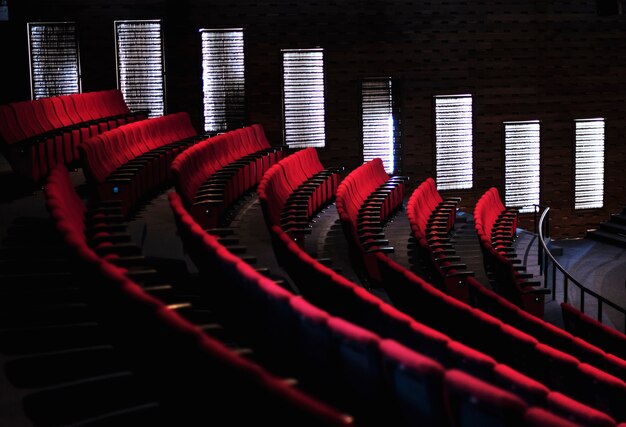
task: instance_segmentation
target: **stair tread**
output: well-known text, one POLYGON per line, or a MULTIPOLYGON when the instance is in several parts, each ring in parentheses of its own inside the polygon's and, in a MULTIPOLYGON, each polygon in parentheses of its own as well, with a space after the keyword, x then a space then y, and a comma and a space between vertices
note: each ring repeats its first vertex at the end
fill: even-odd
POLYGON ((601 223, 600 224, 600 229, 602 230, 606 230, 609 232, 613 232, 621 234, 626 234, 626 224, 623 225, 615 222, 610 221, 606 221, 601 223))
POLYGON ((589 230, 587 233, 587 237, 593 239, 609 243, 618 244, 618 245, 626 247, 626 236, 624 236, 602 230, 598 229, 599 230, 589 230))

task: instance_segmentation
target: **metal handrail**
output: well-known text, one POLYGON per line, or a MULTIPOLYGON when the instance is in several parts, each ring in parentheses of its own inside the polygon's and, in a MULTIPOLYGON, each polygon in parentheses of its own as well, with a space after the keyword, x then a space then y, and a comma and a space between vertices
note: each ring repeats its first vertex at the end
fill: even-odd
POLYGON ((563 287, 564 302, 568 303, 568 286, 570 282, 580 290, 580 311, 584 313, 585 293, 598 300, 597 316, 597 320, 602 322, 603 313, 602 310, 604 304, 616 310, 624 315, 624 326, 626 331, 626 308, 620 306, 595 292, 582 284, 568 273, 566 269, 557 261, 548 248, 543 235, 549 236, 549 231, 546 227, 547 223, 549 227, 549 207, 536 205, 536 208, 545 208, 537 225, 537 229, 540 245, 539 250, 539 257, 540 271, 544 278, 544 287, 548 288, 548 261, 552 261, 552 300, 554 301, 556 297, 556 270, 560 271, 563 275, 564 280, 563 287))

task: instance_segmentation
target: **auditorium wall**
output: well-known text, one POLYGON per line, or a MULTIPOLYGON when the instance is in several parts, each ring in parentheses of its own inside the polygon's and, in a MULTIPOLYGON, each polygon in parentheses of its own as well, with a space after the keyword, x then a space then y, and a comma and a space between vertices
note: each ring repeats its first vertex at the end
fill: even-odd
MULTIPOLYGON (((376 0, 240 1, 164 0, 159 1, 99 0, 9 0, 10 21, 0 23, 3 71, 0 83, 0 104, 29 99, 29 89, 26 21, 76 21, 79 29, 83 91, 92 91, 116 87, 113 21, 117 19, 163 19, 167 84, 167 111, 189 111, 199 130, 202 124, 202 93, 199 28, 245 27, 246 95, 249 122, 262 122, 272 143, 282 143, 281 48, 323 47, 325 51, 326 104, 326 146, 319 154, 326 165, 356 166, 361 162, 360 81, 366 77, 392 76, 401 86, 402 171, 416 183, 434 174, 434 95, 469 93, 473 95, 474 122, 474 189, 461 192, 465 209, 472 209, 478 196, 491 186, 504 187, 503 121, 537 119, 541 121, 541 202, 552 208, 553 236, 579 236, 626 205, 625 179, 626 88, 626 15, 599 16, 595 0, 425 1, 376 0), (574 118, 604 117, 606 121, 606 141, 605 208, 582 211, 573 210, 573 152, 574 118)), ((523 224, 532 228, 530 219, 523 224)))

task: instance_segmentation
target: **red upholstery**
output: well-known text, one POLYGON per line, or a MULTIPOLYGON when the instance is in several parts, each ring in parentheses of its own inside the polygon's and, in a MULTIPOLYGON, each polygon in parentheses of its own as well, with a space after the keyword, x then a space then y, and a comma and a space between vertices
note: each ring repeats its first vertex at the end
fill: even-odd
MULTIPOLYGON (((580 385, 590 381, 578 368, 585 365, 570 353, 577 349, 575 354, 581 354, 599 363, 598 354, 602 355, 601 350, 591 350, 586 343, 582 344, 573 339, 571 335, 518 309, 523 315, 519 321, 523 326, 528 319, 532 319, 528 332, 540 331, 539 337, 550 337, 559 348, 546 345, 532 335, 523 332, 510 325, 499 323, 491 317, 474 309, 446 295, 409 271, 400 266, 383 254, 379 254, 380 269, 389 295, 399 309, 409 314, 416 320, 447 334, 453 339, 458 340, 483 352, 540 382, 551 389, 560 390, 588 404, 616 415, 621 414, 622 408, 618 404, 604 405, 594 397, 582 392, 585 388, 580 385)), ((605 401, 613 402, 620 390, 624 391, 621 380, 606 372, 598 370, 595 376, 589 371, 596 384, 593 389, 598 396, 604 396, 605 401)), ((470 372, 481 377, 480 364, 467 365, 470 372)), ((609 355, 606 355, 598 368, 608 367, 609 355)))
POLYGON ((527 275, 519 271, 514 264, 516 255, 511 245, 512 240, 515 236, 517 223, 517 211, 506 209, 502 203, 497 189, 493 187, 482 195, 476 205, 474 213, 475 225, 482 251, 485 270, 493 276, 493 285, 497 292, 524 310, 538 317, 543 319, 545 294, 550 293, 548 289, 539 287, 539 282, 529 281, 527 275))
MULTIPOLYGON (((339 392, 337 399, 360 414, 369 413, 375 420, 387 407, 404 407, 409 414, 416 414, 416 408, 406 403, 400 389, 391 395, 382 393, 377 384, 385 390, 395 389, 391 382, 394 377, 379 369, 376 360, 383 366, 397 366, 404 361, 388 360, 390 355, 385 353, 380 335, 400 341, 406 346, 406 351, 419 351, 423 356, 438 360, 448 368, 456 367, 475 374, 516 394, 539 404, 543 395, 544 403, 549 390, 537 382, 510 368, 505 369, 490 356, 451 340, 443 334, 418 323, 362 290, 356 290, 353 284, 312 259, 277 226, 272 229, 294 262, 294 268, 304 270, 306 265, 310 265, 311 282, 305 295, 323 303, 320 294, 332 300, 332 304, 324 303, 324 307, 333 307, 331 314, 313 306, 301 297, 289 296, 269 279, 263 278, 251 269, 241 270, 242 262, 220 246, 215 238, 202 231, 186 212, 178 195, 171 192, 170 199, 181 235, 198 267, 214 280, 223 275, 234 289, 225 293, 243 307, 234 309, 248 313, 248 326, 276 325, 276 322, 294 322, 293 326, 286 328, 293 338, 282 342, 274 341, 264 327, 256 333, 273 343, 273 352, 289 352, 307 372, 302 382, 339 392), (363 402, 381 395, 374 409, 362 407, 363 402), (360 326, 368 325, 372 332, 368 332, 344 321, 335 319, 336 314, 360 326), (291 312, 281 303, 287 299, 291 308, 291 312), (316 292, 314 280, 319 280, 316 292), (353 390, 349 394, 342 390, 353 390)), ((477 314, 475 309, 459 307, 460 302, 446 296, 458 310, 457 321, 465 316, 475 322, 482 320, 488 322, 494 331, 511 329, 492 318, 477 314)), ((535 344, 534 340, 521 332, 510 336, 535 344)), ((504 415, 488 412, 488 416, 498 419, 504 415)), ((445 295, 434 289, 444 300, 445 295)), ((424 414, 425 421, 432 415, 424 414)), ((281 331, 274 332, 283 336, 281 331)))
POLYGON ((407 204, 407 214, 419 256, 430 266, 428 279, 451 296, 463 301, 469 301, 469 292, 466 283, 466 278, 474 273, 465 270, 466 266, 459 261, 452 245, 447 242, 449 234, 454 224, 458 199, 444 201, 436 188, 435 180, 428 178, 414 190, 407 204))
POLYGON ((328 320, 328 325, 332 332, 336 344, 338 359, 337 373, 344 387, 342 394, 349 395, 351 400, 357 401, 359 405, 363 407, 363 414, 369 419, 376 419, 379 415, 380 409, 375 406, 380 404, 385 396, 385 392, 379 346, 380 338, 375 334, 339 318, 334 317, 328 320))
POLYGON ((282 149, 270 146, 259 124, 232 131, 204 140, 182 154, 172 163, 171 169, 174 176, 176 189, 193 218, 204 228, 215 228, 222 214, 232 203, 258 183, 264 172, 272 165, 283 157, 282 149))
POLYGON ((124 214, 130 211, 137 202, 164 184, 169 179, 169 166, 176 155, 195 143, 196 132, 187 113, 177 113, 125 125, 102 133, 82 143, 79 148, 84 165, 83 171, 89 182, 97 188, 98 197, 102 200, 121 200, 124 214))
POLYGON ((549 409, 557 414, 562 416, 573 422, 588 426, 608 427, 616 425, 615 420, 606 414, 582 404, 558 392, 551 392, 548 396, 547 400, 549 409))
POLYGON ((120 91, 116 89, 106 91, 94 92, 19 102, 0 106, 0 147, 5 154, 15 172, 31 180, 36 182, 47 176, 56 164, 75 165, 78 160, 77 146, 97 133, 128 123, 146 118, 145 112, 131 113, 125 103, 120 91), (85 103, 88 98, 91 104, 85 103))
POLYGON ((532 407, 527 410, 524 415, 524 424, 531 427, 576 427, 578 424, 573 423, 546 410, 542 408, 532 407))
MULTIPOLYGON (((64 235, 66 242, 74 248, 83 267, 89 267, 85 291, 91 294, 93 301, 100 303, 102 315, 115 341, 126 349, 134 364, 148 378, 154 378, 152 390, 167 417, 185 425, 197 423, 209 408, 211 417, 218 419, 228 418, 232 423, 246 425, 266 420, 274 425, 331 426, 352 425, 353 419, 329 405, 295 388, 258 365, 232 351, 219 341, 206 335, 200 328, 190 323, 158 299, 149 295, 142 288, 127 277, 128 271, 108 263, 88 248, 84 225, 85 206, 75 192, 66 169, 60 166, 53 170, 46 188, 47 202, 58 229, 64 235), (209 399, 197 390, 211 386, 215 391, 209 399), (243 410, 232 413, 235 406, 243 410)), ((223 267, 231 268, 229 274, 240 274, 242 290, 253 293, 252 280, 264 291, 256 295, 263 295, 266 317, 271 317, 278 312, 277 306, 284 302, 289 306, 293 296, 253 270, 247 270, 237 258, 221 258, 223 267)), ((202 238, 209 236, 195 229, 191 233, 202 238)), ((193 226, 191 218, 180 218, 182 222, 193 226)), ((219 248, 219 244, 213 239, 210 248, 219 248)), ((182 210, 182 203, 178 200, 178 207, 182 210)))
POLYGON ((626 401, 626 383, 616 377, 585 363, 578 364, 578 372, 581 379, 579 384, 580 392, 580 400, 587 402, 595 408, 614 415, 616 419, 622 420, 626 419, 626 408, 623 406, 626 401))
POLYGON ((386 173, 381 158, 375 158, 352 171, 342 182, 337 189, 336 204, 344 232, 349 243, 352 260, 357 270, 376 282, 380 282, 380 276, 374 255, 376 252, 392 250, 386 240, 374 236, 382 234, 382 225, 402 203, 404 192, 404 182, 407 177, 391 177, 386 173))
POLYGON ((445 373, 444 380, 451 418, 454 426, 520 426, 527 406, 522 400, 512 394, 497 388, 457 370, 450 370, 445 373))
POLYGON ((550 391, 545 385, 526 376, 506 365, 501 364, 497 364, 494 369, 495 383, 517 395, 523 398, 528 404, 544 405, 547 397, 550 391))
POLYGON ((400 417, 423 426, 437 426, 446 425, 448 421, 445 409, 443 383, 444 367, 434 360, 423 356, 411 350, 392 340, 383 340, 380 345, 387 382, 391 385, 393 391, 398 397, 397 409, 400 413, 400 417))
POLYGON ((308 231, 308 223, 311 217, 334 197, 340 178, 336 169, 325 169, 318 158, 317 151, 313 148, 306 148, 286 157, 266 172, 261 181, 257 190, 266 223, 269 229, 275 225, 283 228, 291 237, 295 241, 302 245, 304 241, 304 236, 308 231))
POLYGON ((607 353, 611 353, 620 358, 626 359, 626 335, 602 323, 580 311, 570 304, 566 303, 561 303, 561 307, 566 330, 578 337, 605 350, 607 353))
POLYGON ((474 375, 480 378, 485 378, 489 377, 494 369, 497 362, 491 357, 485 354, 475 350, 457 341, 450 341, 448 344, 448 349, 449 353, 448 357, 450 366, 460 370, 474 375))

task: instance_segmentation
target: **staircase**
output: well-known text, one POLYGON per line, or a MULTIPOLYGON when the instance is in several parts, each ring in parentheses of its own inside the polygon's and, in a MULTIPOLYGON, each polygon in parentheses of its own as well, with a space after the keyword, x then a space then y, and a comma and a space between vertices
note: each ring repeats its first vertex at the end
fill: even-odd
POLYGON ((612 214, 610 219, 601 223, 597 229, 587 230, 587 237, 601 242, 610 244, 624 248, 626 248, 626 207, 622 212, 617 214, 612 214))

